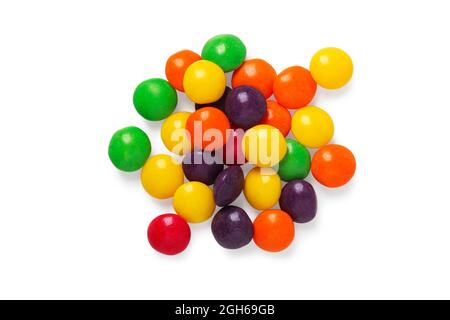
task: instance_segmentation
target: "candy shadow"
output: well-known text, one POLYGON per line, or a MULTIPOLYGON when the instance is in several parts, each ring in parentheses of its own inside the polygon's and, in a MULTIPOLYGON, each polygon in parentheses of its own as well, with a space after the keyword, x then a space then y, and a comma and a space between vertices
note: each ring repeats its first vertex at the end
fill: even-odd
POLYGON ((353 84, 353 82, 350 82, 350 83, 343 87, 343 88, 335 90, 326 89, 318 86, 317 92, 313 101, 313 104, 322 97, 326 98, 327 99, 335 99, 340 98, 347 95, 350 90, 352 90, 353 84))
POLYGON ((229 73, 225 73, 226 79, 226 85, 231 88, 232 88, 232 80, 231 82, 232 78, 233 72, 227 72, 229 73))
POLYGON ((252 255, 256 255, 259 250, 259 248, 255 245, 253 241, 247 245, 241 248, 237 249, 228 249, 222 248, 218 243, 216 249, 222 250, 224 254, 225 255, 229 258, 238 259, 243 258, 248 259, 248 257, 252 255))
POLYGON ((321 200, 320 198, 328 199, 341 198, 345 197, 345 195, 352 193, 355 188, 356 187, 354 187, 357 182, 357 177, 355 177, 345 185, 339 188, 329 188, 325 186, 324 186, 317 182, 312 178, 311 177, 310 182, 313 186, 319 199, 318 198, 319 204, 321 200))
MULTIPOLYGON (((174 255, 167 255, 160 253, 159 252, 155 250, 151 250, 153 255, 152 254, 151 258, 158 258, 162 260, 163 262, 172 261, 185 262, 187 258, 191 255, 192 246, 188 245, 188 247, 182 252, 178 254, 174 255)), ((152 262, 153 264, 153 259, 152 262)))
POLYGON ((265 251, 259 248, 255 245, 254 246, 254 250, 256 254, 266 256, 272 258, 284 260, 282 259, 290 259, 295 256, 301 255, 301 251, 299 249, 299 243, 301 243, 300 238, 297 232, 297 225, 296 227, 296 236, 293 241, 291 245, 286 249, 280 252, 271 252, 265 251))
POLYGON ((127 183, 133 183, 133 184, 140 180, 140 170, 136 170, 138 171, 131 172, 117 171, 117 175, 119 176, 121 180, 125 181, 127 183))
POLYGON ((144 192, 148 197, 150 203, 151 201, 151 205, 153 206, 157 206, 162 215, 162 213, 175 213, 175 209, 174 211, 172 204, 173 202, 173 198, 163 199, 158 199, 151 197, 142 187, 142 192, 144 192), (171 209, 166 209, 169 207, 171 209))
POLYGON ((211 223, 214 216, 217 212, 218 211, 216 208, 216 211, 212 217, 207 221, 200 223, 191 223, 189 224, 191 228, 192 233, 210 233, 211 231, 211 223))
POLYGON ((159 135, 163 121, 164 120, 158 121, 151 121, 144 119, 143 118, 143 122, 147 129, 152 133, 158 133, 159 135))
POLYGON ((181 92, 177 92, 178 97, 178 101, 176 109, 175 108, 174 112, 183 112, 181 111, 190 112, 194 112, 195 110, 195 104, 189 99, 185 93, 181 92))

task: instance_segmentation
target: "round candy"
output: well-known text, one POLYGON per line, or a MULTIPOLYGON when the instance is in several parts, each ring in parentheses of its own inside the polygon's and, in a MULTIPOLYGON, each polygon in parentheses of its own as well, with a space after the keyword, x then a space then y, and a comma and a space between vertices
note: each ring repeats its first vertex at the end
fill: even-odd
POLYGON ((311 163, 311 157, 309 151, 303 146, 299 143, 293 139, 286 139, 287 149, 288 150, 284 158, 279 164, 279 168, 278 173, 283 181, 290 181, 296 179, 303 179, 307 177, 310 171, 311 163))
POLYGON ((246 158, 250 163, 260 167, 271 167, 279 163, 283 158, 287 152, 287 148, 284 136, 282 134, 278 129, 269 125, 258 125, 246 131, 242 142, 242 146, 246 158))
POLYGON ((230 88, 227 86, 221 98, 215 102, 210 103, 206 104, 195 104, 195 109, 197 110, 206 107, 213 107, 217 108, 223 112, 225 112, 225 103, 228 96, 231 92, 231 88, 230 88))
POLYGON ((181 165, 173 158, 167 155, 160 154, 162 155, 156 155, 150 158, 143 167, 141 174, 141 181, 144 188, 151 196, 160 199, 164 199, 171 198, 174 194, 178 187, 182 185, 184 181, 184 174, 181 165))
POLYGON ((300 143, 309 148, 318 148, 328 144, 333 137, 334 131, 334 125, 332 120, 328 113, 322 109, 314 106, 308 106, 296 111, 292 119, 292 131, 295 137, 300 143))
POLYGON ((238 198, 242 191, 244 186, 244 175, 241 167, 237 166, 232 166, 227 168, 220 173, 215 180, 214 185, 213 191, 216 205, 222 207, 226 206, 230 204, 238 198))
POLYGON ((173 206, 177 214, 190 223, 198 223, 206 221, 213 215, 215 208, 214 198, 212 190, 205 184, 198 182, 189 182, 182 185, 176 190, 173 201, 173 206))
POLYGON ((287 108, 294 109, 302 108, 310 103, 313 99, 316 93, 317 85, 308 70, 299 66, 294 66, 286 69, 278 75, 274 82, 274 94, 278 103, 287 108))
POLYGON ((281 180, 277 173, 271 168, 261 168, 255 167, 246 175, 244 186, 244 195, 251 206, 259 210, 269 209, 275 206, 279 200, 281 192, 281 180))
POLYGON ((232 80, 232 87, 234 88, 245 85, 253 87, 259 91, 264 95, 265 99, 267 99, 272 95, 273 91, 273 86, 274 80, 277 75, 275 69, 267 62, 261 59, 252 59, 246 61, 233 73, 232 80))
POLYGON ((227 143, 222 150, 223 160, 224 164, 229 166, 236 165, 242 165, 246 163, 245 155, 242 150, 242 143, 243 137, 245 133, 243 129, 236 129, 232 130, 227 143))
POLYGON ((290 216, 282 210, 266 210, 259 214, 254 223, 254 241, 257 246, 266 251, 273 252, 279 252, 290 246, 295 236, 295 230, 293 222, 290 216))
POLYGON ((186 153, 190 150, 191 145, 185 129, 187 120, 192 113, 186 112, 176 112, 169 116, 163 123, 161 130, 161 137, 164 144, 168 150, 178 155, 182 155, 186 153))
POLYGON ((177 94, 174 88, 165 80, 157 78, 153 78, 140 83, 135 90, 133 97, 133 103, 138 113, 147 120, 158 121, 168 117, 174 110, 178 101, 177 94))
POLYGON ((239 249, 249 244, 253 238, 253 224, 246 212, 241 208, 233 206, 228 206, 219 210, 213 219, 211 227, 213 235, 217 242, 223 247, 227 249, 239 249))
POLYGON ((187 247, 190 241, 191 235, 191 231, 189 225, 180 216, 173 214, 164 214, 155 218, 149 225, 147 233, 149 243, 155 250, 163 254, 170 255, 175 255, 184 251, 187 247))
POLYGON ((203 183, 209 185, 213 184, 215 180, 219 173, 223 170, 224 166, 220 158, 219 164, 212 154, 208 152, 204 152, 200 150, 194 150, 186 155, 183 160, 182 166, 185 175, 188 180, 193 181, 198 181, 203 183))
POLYGON ((274 101, 267 101, 267 109, 266 113, 264 117, 260 123, 262 124, 266 124, 270 125, 279 129, 284 136, 288 135, 291 129, 291 115, 289 111, 284 107, 280 105, 274 101))
POLYGON ((246 86, 239 86, 241 87, 234 88, 227 98, 225 108, 225 112, 232 124, 245 130, 259 123, 266 113, 267 105, 265 98, 260 92, 252 87, 246 86))
POLYGON ((189 50, 184 50, 177 52, 168 58, 165 68, 165 73, 168 80, 171 85, 176 89, 184 93, 183 81, 186 70, 191 64, 199 60, 201 60, 201 56, 194 52, 189 50))
POLYGON ((114 166, 120 170, 128 172, 135 171, 141 168, 147 160, 151 152, 151 143, 146 133, 139 128, 132 126, 121 129, 115 132, 110 141, 108 152, 109 157, 114 166))
POLYGON ((356 161, 352 152, 344 146, 334 144, 328 145, 318 150, 314 156, 312 162, 312 167, 311 167, 313 175, 321 184, 331 188, 340 187, 344 185, 351 180, 354 175, 356 168, 356 161))
POLYGON ((279 203, 281 209, 290 215, 294 222, 301 223, 307 223, 315 218, 317 210, 317 198, 314 189, 311 184, 303 180, 294 180, 287 183, 283 188, 279 203))
POLYGON ((191 144, 195 149, 204 149, 208 151, 211 151, 222 148, 227 142, 230 129, 230 124, 225 114, 217 108, 211 107, 206 107, 193 112, 186 122, 186 128, 190 136, 191 144))
POLYGON ((218 35, 208 40, 204 46, 202 52, 202 58, 213 62, 218 65, 222 68, 224 72, 228 72, 237 69, 243 62, 245 58, 246 54, 246 48, 242 41, 237 37, 233 35, 227 34, 221 34, 223 35, 218 35))
POLYGON ((340 49, 336 48, 325 48, 318 51, 313 57, 310 64, 310 68, 312 76, 317 83, 322 87, 328 89, 337 89, 342 87, 350 81, 353 73, 353 64, 351 59, 347 53, 340 49))
POLYGON ((212 62, 203 60, 199 60, 191 64, 185 72, 183 83, 183 86, 186 94, 194 103, 205 104, 214 102, 220 99, 225 91, 226 83, 225 75, 221 68, 212 62))

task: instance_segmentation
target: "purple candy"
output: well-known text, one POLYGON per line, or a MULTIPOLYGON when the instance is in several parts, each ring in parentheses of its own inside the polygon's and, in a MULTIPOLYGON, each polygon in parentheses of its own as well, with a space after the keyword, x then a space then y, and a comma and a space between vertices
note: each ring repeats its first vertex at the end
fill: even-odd
POLYGON ((234 88, 228 96, 225 105, 225 112, 231 122, 236 126, 245 130, 254 126, 259 123, 266 113, 267 105, 265 98, 259 91, 249 86, 240 86, 235 88, 234 88))
POLYGON ((213 189, 215 201, 218 206, 222 207, 226 206, 230 204, 237 199, 242 191, 244 184, 244 175, 242 170, 240 166, 230 166, 224 170, 219 174, 215 180, 213 189))
POLYGON ((217 101, 212 103, 206 104, 195 104, 195 109, 197 110, 206 107, 214 107, 219 109, 224 112, 225 112, 225 103, 228 96, 231 92, 231 88, 228 87, 228 85, 225 89, 224 93, 221 98, 217 101))
POLYGON ((241 208, 234 206, 228 206, 219 210, 217 214, 214 217, 211 227, 213 235, 217 242, 223 247, 227 249, 237 249, 245 246, 251 242, 253 237, 253 224, 246 212, 241 208))
POLYGON ((317 199, 315 191, 311 184, 303 180, 294 180, 289 182, 283 187, 279 203, 281 209, 290 215, 295 222, 300 223, 307 223, 315 218, 317 210, 317 199))
POLYGON ((184 157, 182 165, 183 170, 186 177, 189 181, 198 181, 203 183, 209 185, 213 184, 218 174, 223 170, 224 166, 220 160, 219 164, 211 153, 198 150, 196 150, 189 153, 184 157))

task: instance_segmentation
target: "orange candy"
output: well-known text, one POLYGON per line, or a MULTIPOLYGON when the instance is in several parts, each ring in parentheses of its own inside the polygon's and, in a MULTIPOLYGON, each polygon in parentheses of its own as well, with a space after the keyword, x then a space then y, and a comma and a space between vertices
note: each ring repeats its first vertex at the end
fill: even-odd
POLYGON ((233 88, 244 85, 253 87, 262 93, 266 99, 272 95, 273 91, 273 84, 276 77, 276 71, 269 63, 264 60, 260 59, 252 59, 246 61, 233 73, 232 80, 232 86, 233 88))
POLYGON ((285 212, 281 210, 265 210, 254 220, 254 241, 259 248, 271 252, 278 252, 287 248, 292 242, 295 236, 295 230, 292 218, 285 212))
POLYGON ((351 180, 356 170, 356 161, 352 152, 348 149, 340 145, 332 144, 323 147, 317 151, 313 158, 311 165, 311 171, 315 178, 322 184, 331 188, 341 187, 351 180))
POLYGON ((189 134, 193 148, 211 151, 222 148, 226 143, 228 139, 228 135, 230 132, 230 123, 226 115, 219 109, 212 107, 205 107, 196 111, 190 115, 186 123, 186 129, 189 134))
POLYGON ((293 66, 282 71, 276 78, 274 82, 274 88, 273 88, 275 97, 278 103, 287 108, 292 109, 298 109, 307 106, 314 98, 318 86, 312 77, 310 71, 300 66, 293 66))
POLYGON ((266 113, 264 117, 260 123, 270 125, 279 129, 284 136, 288 135, 291 129, 291 115, 289 111, 285 108, 274 101, 269 100, 267 103, 267 109, 266 113))
POLYGON ((183 81, 184 75, 187 68, 193 63, 199 60, 201 60, 201 56, 194 52, 189 50, 183 50, 174 54, 168 58, 165 69, 166 77, 170 84, 176 89, 184 93, 183 81))

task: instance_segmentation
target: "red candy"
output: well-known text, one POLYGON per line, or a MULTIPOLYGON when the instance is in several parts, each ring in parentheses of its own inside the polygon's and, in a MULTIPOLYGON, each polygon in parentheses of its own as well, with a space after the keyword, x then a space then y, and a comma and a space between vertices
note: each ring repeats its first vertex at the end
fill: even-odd
POLYGON ((190 228, 186 221, 176 214, 164 214, 155 218, 149 225, 147 234, 150 245, 157 251, 163 254, 170 255, 175 255, 184 251, 190 242, 191 234, 190 228))
POLYGON ((284 136, 288 135, 291 129, 291 116, 289 111, 284 107, 280 105, 274 101, 267 101, 267 109, 266 114, 262 120, 261 119, 261 124, 265 124, 270 125, 279 129, 284 136))

